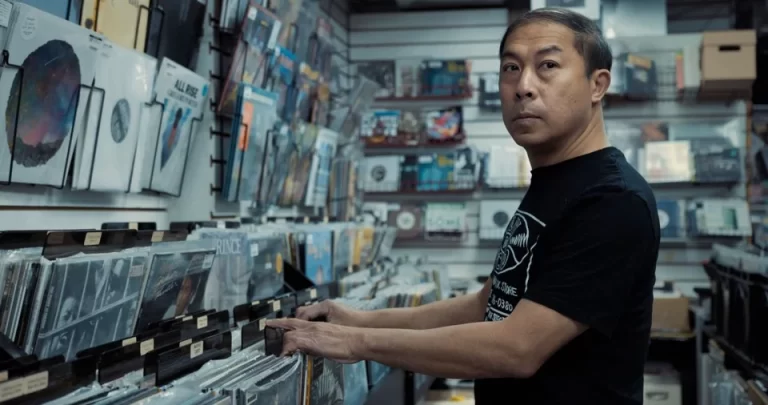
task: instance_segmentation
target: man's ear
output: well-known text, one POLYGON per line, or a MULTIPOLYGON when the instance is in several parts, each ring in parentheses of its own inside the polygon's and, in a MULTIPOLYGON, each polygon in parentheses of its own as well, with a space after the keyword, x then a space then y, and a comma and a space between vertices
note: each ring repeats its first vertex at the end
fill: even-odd
POLYGON ((603 69, 598 69, 591 74, 590 81, 591 86, 592 102, 597 103, 601 102, 607 91, 610 86, 611 80, 611 74, 609 70, 603 69))

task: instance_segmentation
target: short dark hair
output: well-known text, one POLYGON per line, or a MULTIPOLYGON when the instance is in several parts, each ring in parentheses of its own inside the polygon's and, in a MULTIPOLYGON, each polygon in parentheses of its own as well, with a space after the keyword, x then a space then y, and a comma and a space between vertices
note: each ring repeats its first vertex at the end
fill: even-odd
POLYGON ((610 47, 604 38, 601 31, 595 22, 579 13, 563 8, 542 8, 526 12, 509 25, 500 43, 499 56, 503 55, 506 41, 509 35, 519 28, 530 23, 543 22, 555 23, 566 27, 573 31, 575 38, 575 48, 584 59, 587 76, 599 69, 611 70, 613 58, 610 47))

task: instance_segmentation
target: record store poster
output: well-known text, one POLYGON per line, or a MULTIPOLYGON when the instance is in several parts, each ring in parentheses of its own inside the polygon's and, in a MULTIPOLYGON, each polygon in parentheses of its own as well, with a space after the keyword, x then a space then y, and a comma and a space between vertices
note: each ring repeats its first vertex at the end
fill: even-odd
POLYGON ((62 187, 76 140, 85 127, 85 109, 90 91, 80 89, 80 84, 90 84, 95 76, 94 67, 101 39, 88 30, 24 4, 17 3, 13 9, 19 11, 14 30, 9 29, 8 50, 11 64, 20 65, 21 69, 4 69, 0 78, 0 112, 5 114, 0 126, 6 140, 0 150, 0 181, 62 187))
POLYGON ((64 354, 66 359, 72 359, 81 350, 128 337, 133 333, 145 274, 146 256, 135 257, 103 258, 81 258, 70 260, 60 260, 55 264, 44 308, 41 328, 35 347, 35 353, 42 359, 64 354))
POLYGON ((150 156, 155 161, 150 163, 151 171, 147 189, 179 196, 181 190, 181 183, 187 157, 187 151, 193 136, 197 133, 199 122, 192 121, 200 116, 205 105, 209 90, 208 81, 191 71, 168 59, 163 59, 157 78, 155 92, 157 101, 161 102, 164 106, 159 138, 150 144, 156 149, 150 156))

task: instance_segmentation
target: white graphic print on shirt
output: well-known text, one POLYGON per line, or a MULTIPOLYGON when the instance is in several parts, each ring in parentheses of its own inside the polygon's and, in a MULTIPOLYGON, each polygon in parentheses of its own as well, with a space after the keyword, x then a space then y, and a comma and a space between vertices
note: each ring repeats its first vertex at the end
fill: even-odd
POLYGON ((485 321, 497 321, 505 319, 514 309, 527 288, 535 248, 541 232, 545 227, 545 223, 526 211, 518 210, 510 221, 505 231, 502 243, 496 258, 491 276, 492 286, 485 316, 485 321))

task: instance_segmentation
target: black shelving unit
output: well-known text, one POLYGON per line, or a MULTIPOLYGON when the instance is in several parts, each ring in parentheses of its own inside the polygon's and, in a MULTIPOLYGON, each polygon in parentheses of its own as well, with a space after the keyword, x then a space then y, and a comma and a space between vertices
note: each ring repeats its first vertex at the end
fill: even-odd
POLYGON ((394 369, 380 382, 370 390, 365 405, 416 405, 423 399, 434 381, 433 377, 429 378, 419 386, 415 386, 415 377, 413 373, 398 369, 394 369))

